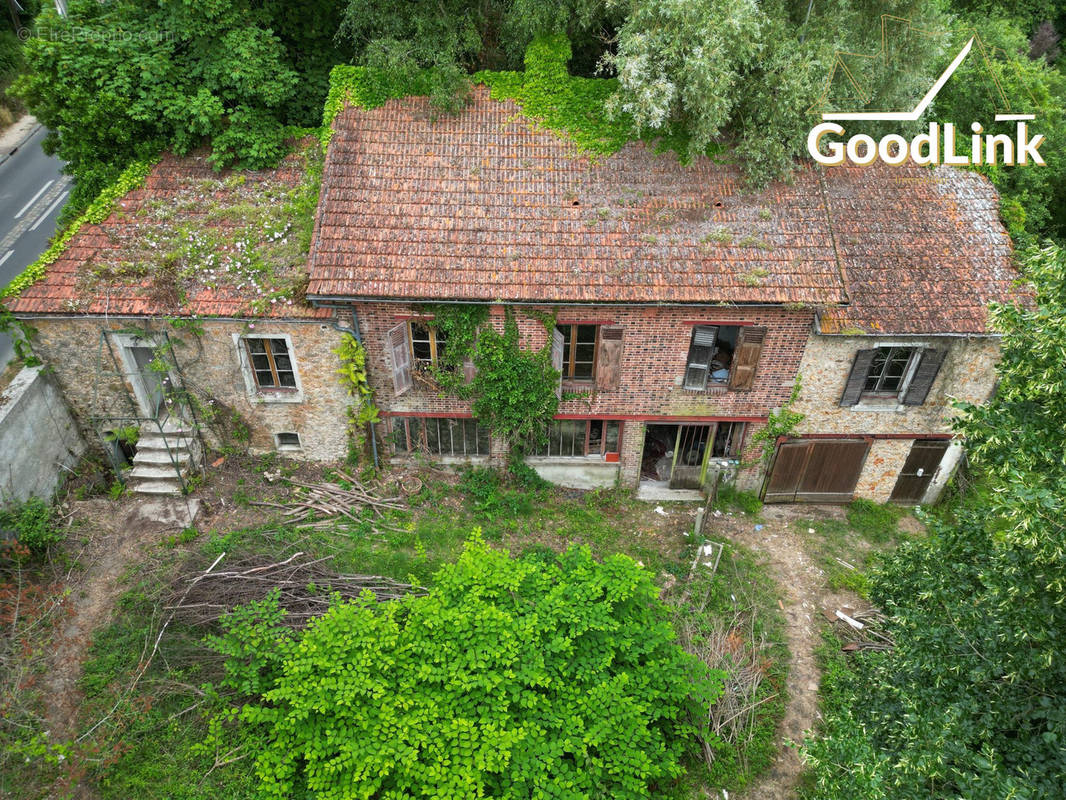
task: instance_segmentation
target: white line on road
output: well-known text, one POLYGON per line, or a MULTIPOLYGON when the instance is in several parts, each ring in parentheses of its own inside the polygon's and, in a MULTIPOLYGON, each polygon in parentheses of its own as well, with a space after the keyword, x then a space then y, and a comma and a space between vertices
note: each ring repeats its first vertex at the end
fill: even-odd
POLYGON ((48 181, 18 213, 14 216, 14 220, 20 218, 54 182, 54 179, 48 181))
POLYGON ((0 266, 2 266, 6 261, 13 253, 13 250, 9 250, 3 257, 0 257, 0 266))
POLYGON ((64 200, 70 192, 64 191, 29 229, 31 231, 36 229, 64 200))

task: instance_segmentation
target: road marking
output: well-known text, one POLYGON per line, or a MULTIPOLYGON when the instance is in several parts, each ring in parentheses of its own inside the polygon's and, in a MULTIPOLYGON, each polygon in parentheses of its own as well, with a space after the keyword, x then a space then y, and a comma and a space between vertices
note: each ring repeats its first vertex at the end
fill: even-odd
POLYGON ((13 253, 13 250, 9 250, 3 257, 0 257, 0 266, 2 266, 6 261, 13 253))
POLYGON ((48 181, 19 212, 15 214, 14 219, 17 219, 23 215, 51 185, 54 181, 54 179, 48 181))
POLYGON ((33 231, 46 219, 47 219, 56 208, 67 196, 69 192, 64 191, 28 230, 33 231))

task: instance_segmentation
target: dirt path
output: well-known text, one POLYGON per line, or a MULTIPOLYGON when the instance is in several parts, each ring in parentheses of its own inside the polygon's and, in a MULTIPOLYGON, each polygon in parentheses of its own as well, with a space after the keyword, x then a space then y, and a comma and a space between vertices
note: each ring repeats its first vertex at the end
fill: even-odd
POLYGON ((746 546, 763 558, 781 592, 785 615, 785 637, 791 656, 787 685, 789 700, 779 731, 779 750, 774 765, 743 795, 750 800, 792 800, 802 768, 797 749, 791 743, 799 744, 818 719, 818 694, 820 675, 814 652, 820 641, 821 609, 841 602, 842 596, 827 591, 824 572, 806 554, 801 536, 791 523, 800 516, 826 517, 841 513, 838 509, 801 507, 798 511, 784 506, 766 506, 761 513, 761 530, 755 530, 757 523, 750 517, 731 517, 721 527, 728 538, 746 546))
MULTIPOLYGON (((90 539, 82 556, 83 570, 72 586, 66 604, 66 615, 54 642, 48 670, 42 680, 46 716, 52 741, 68 741, 77 735, 78 715, 84 697, 78 684, 93 633, 108 622, 116 600, 122 591, 121 578, 129 566, 142 558, 144 550, 159 541, 164 531, 174 529, 176 523, 167 524, 153 521, 146 516, 146 501, 138 497, 116 503, 109 500, 91 500, 74 503, 76 517, 86 523, 81 529, 90 539)), ((91 792, 77 780, 77 767, 73 764, 71 770, 53 789, 52 796, 63 797, 92 798, 91 792)))

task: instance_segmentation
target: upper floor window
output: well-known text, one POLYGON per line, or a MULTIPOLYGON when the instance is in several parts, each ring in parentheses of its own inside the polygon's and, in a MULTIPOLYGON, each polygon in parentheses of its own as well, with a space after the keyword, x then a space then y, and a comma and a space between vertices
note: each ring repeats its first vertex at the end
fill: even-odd
POLYGON ((840 402, 840 406, 853 406, 863 401, 868 401, 872 404, 883 403, 911 405, 920 405, 924 403, 938 372, 946 351, 926 347, 893 345, 859 350, 856 354, 840 402))
POLYGON ((434 326, 424 321, 413 320, 408 323, 411 354, 415 365, 421 367, 438 366, 443 358, 446 346, 446 335, 434 326))
POLYGON ((698 325, 693 328, 687 360, 683 386, 687 389, 702 390, 709 385, 727 386, 734 389, 751 389, 766 332, 764 327, 698 325))
POLYGON ((296 389, 297 385, 291 356, 285 338, 245 338, 244 341, 256 386, 260 389, 276 390, 281 389, 296 389))
POLYGON ((562 375, 563 379, 592 381, 596 373, 597 335, 599 326, 592 324, 559 324, 556 329, 563 335, 563 352, 562 375))

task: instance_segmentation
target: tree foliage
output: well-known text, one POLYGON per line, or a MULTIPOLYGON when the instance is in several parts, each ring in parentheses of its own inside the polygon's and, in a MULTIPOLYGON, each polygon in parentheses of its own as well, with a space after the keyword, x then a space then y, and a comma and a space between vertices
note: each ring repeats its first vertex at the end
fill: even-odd
POLYGON ((960 424, 983 482, 958 508, 930 520, 929 537, 903 545, 873 578, 871 599, 891 615, 897 650, 860 659, 852 669, 832 672, 824 736, 809 745, 817 797, 894 798, 961 797, 988 798, 1058 798, 1066 781, 1066 667, 1062 642, 1066 640, 1066 427, 1066 255, 1056 246, 1029 252, 1025 268, 1036 288, 1035 305, 997 306, 993 321, 1004 334, 998 393, 986 407, 968 407, 960 424))
POLYGON ((233 0, 192 3, 168 0, 147 5, 128 0, 100 3, 93 0, 71 0, 66 18, 47 8, 38 18, 36 33, 24 47, 28 70, 11 89, 51 131, 44 147, 66 161, 77 180, 70 207, 80 210, 131 161, 147 159, 163 146, 182 154, 205 142, 211 143, 211 163, 260 167, 271 165, 285 152, 286 124, 317 124, 325 93, 329 64, 338 54, 333 45, 328 1, 300 6, 313 21, 295 19, 292 4, 233 0))
POLYGON ((709 699, 721 690, 721 678, 681 650, 650 575, 625 555, 594 562, 587 548, 573 548, 555 559, 512 559, 474 536, 457 562, 440 570, 428 595, 376 606, 372 598, 338 604, 293 639, 281 627, 275 599, 238 614, 216 647, 227 656, 230 685, 257 697, 241 712, 246 723, 262 727, 264 742, 255 762, 263 797, 332 799, 421 797, 654 797, 682 771, 680 760, 691 739, 683 710, 691 697, 709 699))

